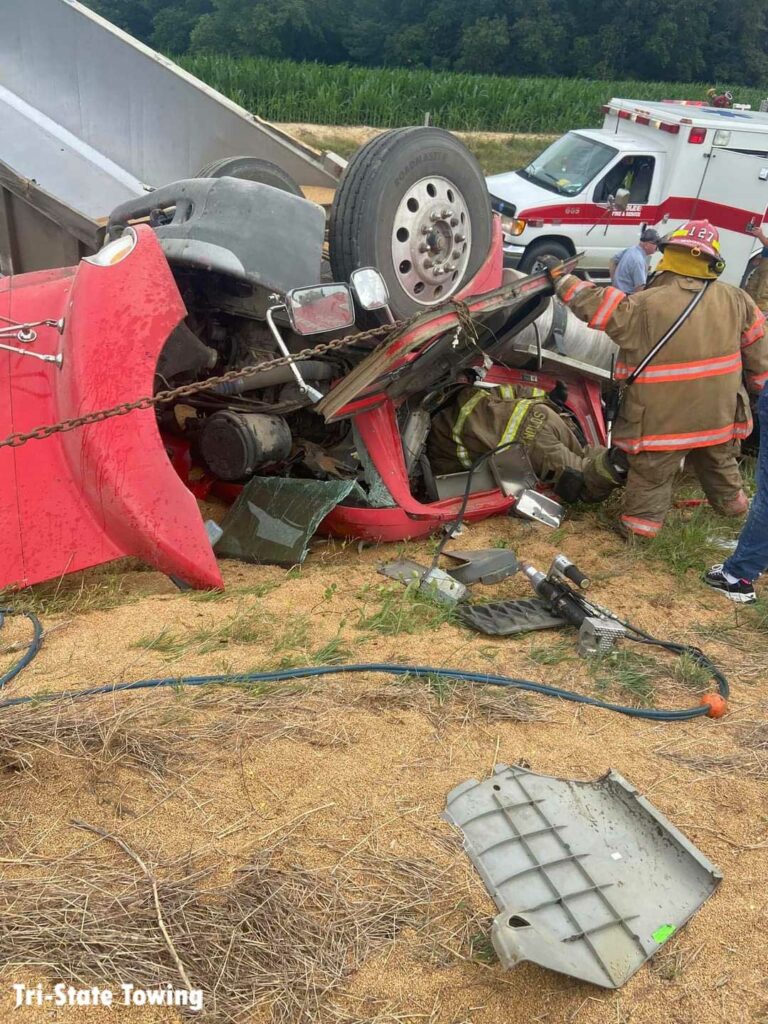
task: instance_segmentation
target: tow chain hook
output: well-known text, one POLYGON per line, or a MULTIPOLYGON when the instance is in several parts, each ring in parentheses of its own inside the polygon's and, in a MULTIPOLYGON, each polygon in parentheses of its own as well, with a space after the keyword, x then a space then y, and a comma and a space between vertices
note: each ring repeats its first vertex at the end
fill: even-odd
MULTIPOLYGON (((13 338, 22 344, 31 344, 37 340, 38 335, 34 327, 46 326, 55 328, 60 335, 63 331, 64 320, 46 320, 30 324, 14 324, 0 328, 0 338, 13 338)), ((61 368, 63 364, 63 354, 59 353, 55 355, 44 354, 0 343, 0 349, 25 357, 30 357, 46 363, 52 363, 61 368)))

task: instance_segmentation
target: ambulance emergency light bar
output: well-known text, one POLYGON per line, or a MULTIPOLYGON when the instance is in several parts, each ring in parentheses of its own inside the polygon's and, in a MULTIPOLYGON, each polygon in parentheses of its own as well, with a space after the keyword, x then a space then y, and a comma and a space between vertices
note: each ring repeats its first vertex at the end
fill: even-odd
MULTIPOLYGON (((692 119, 684 118, 677 122, 667 122, 653 117, 647 112, 639 111, 630 111, 620 107, 607 104, 600 107, 603 114, 615 113, 620 120, 626 120, 651 127, 674 135, 679 134, 682 125, 692 125, 692 119)), ((707 135, 707 128, 693 126, 689 132, 688 143, 696 145, 703 144, 707 135)))

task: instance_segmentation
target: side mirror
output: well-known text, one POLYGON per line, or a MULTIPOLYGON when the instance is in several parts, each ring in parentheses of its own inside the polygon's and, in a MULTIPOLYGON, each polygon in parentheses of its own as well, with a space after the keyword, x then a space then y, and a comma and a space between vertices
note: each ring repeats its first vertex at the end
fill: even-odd
POLYGON ((366 311, 372 311, 388 307, 390 297, 386 283, 380 272, 371 266, 353 271, 350 278, 352 289, 359 306, 366 311))
POLYGON ((629 203, 630 195, 630 191, 626 189, 618 189, 615 196, 609 196, 608 204, 610 208, 622 211, 626 210, 629 203))
POLYGON ((329 284, 292 289, 286 296, 286 304, 292 328, 299 335, 311 335, 345 329, 354 325, 355 321, 354 305, 349 287, 345 284, 329 284))

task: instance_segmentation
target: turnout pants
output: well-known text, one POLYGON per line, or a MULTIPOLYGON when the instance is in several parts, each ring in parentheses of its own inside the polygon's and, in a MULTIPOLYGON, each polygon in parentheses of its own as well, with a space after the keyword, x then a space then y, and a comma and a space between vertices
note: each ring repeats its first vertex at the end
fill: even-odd
POLYGON ((725 516, 741 516, 748 510, 748 501, 742 487, 742 480, 737 461, 739 450, 738 442, 693 449, 687 452, 643 452, 628 456, 629 471, 625 490, 621 523, 627 531, 640 537, 651 538, 658 534, 673 500, 673 485, 684 461, 694 472, 708 500, 715 511, 725 516))
POLYGON ((543 483, 551 484, 556 493, 566 501, 600 501, 622 483, 610 469, 607 450, 599 447, 583 448, 574 433, 558 414, 547 405, 537 404, 527 416, 520 438, 526 449, 534 472, 543 483))
POLYGON ((565 501, 601 501, 616 487, 623 485, 625 477, 613 466, 607 450, 602 448, 584 448, 571 428, 552 406, 536 398, 515 398, 510 389, 500 389, 494 392, 466 388, 458 403, 439 412, 433 419, 428 445, 428 455, 434 472, 438 474, 453 473, 468 469, 477 458, 504 443, 519 442, 525 449, 537 478, 548 485, 565 501))

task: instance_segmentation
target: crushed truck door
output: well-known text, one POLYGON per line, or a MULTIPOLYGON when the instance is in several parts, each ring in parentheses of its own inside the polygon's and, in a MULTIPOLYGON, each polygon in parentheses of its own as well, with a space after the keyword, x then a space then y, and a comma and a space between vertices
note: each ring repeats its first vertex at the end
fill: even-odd
MULTIPOLYGON (((755 239, 746 233, 750 223, 760 226, 768 203, 768 153, 759 153, 714 147, 709 157, 703 179, 700 194, 694 206, 692 218, 707 218, 720 229, 722 252, 727 267, 722 279, 736 285, 740 283, 750 257, 756 246, 755 239)), ((670 221, 669 230, 679 225, 670 221)))

